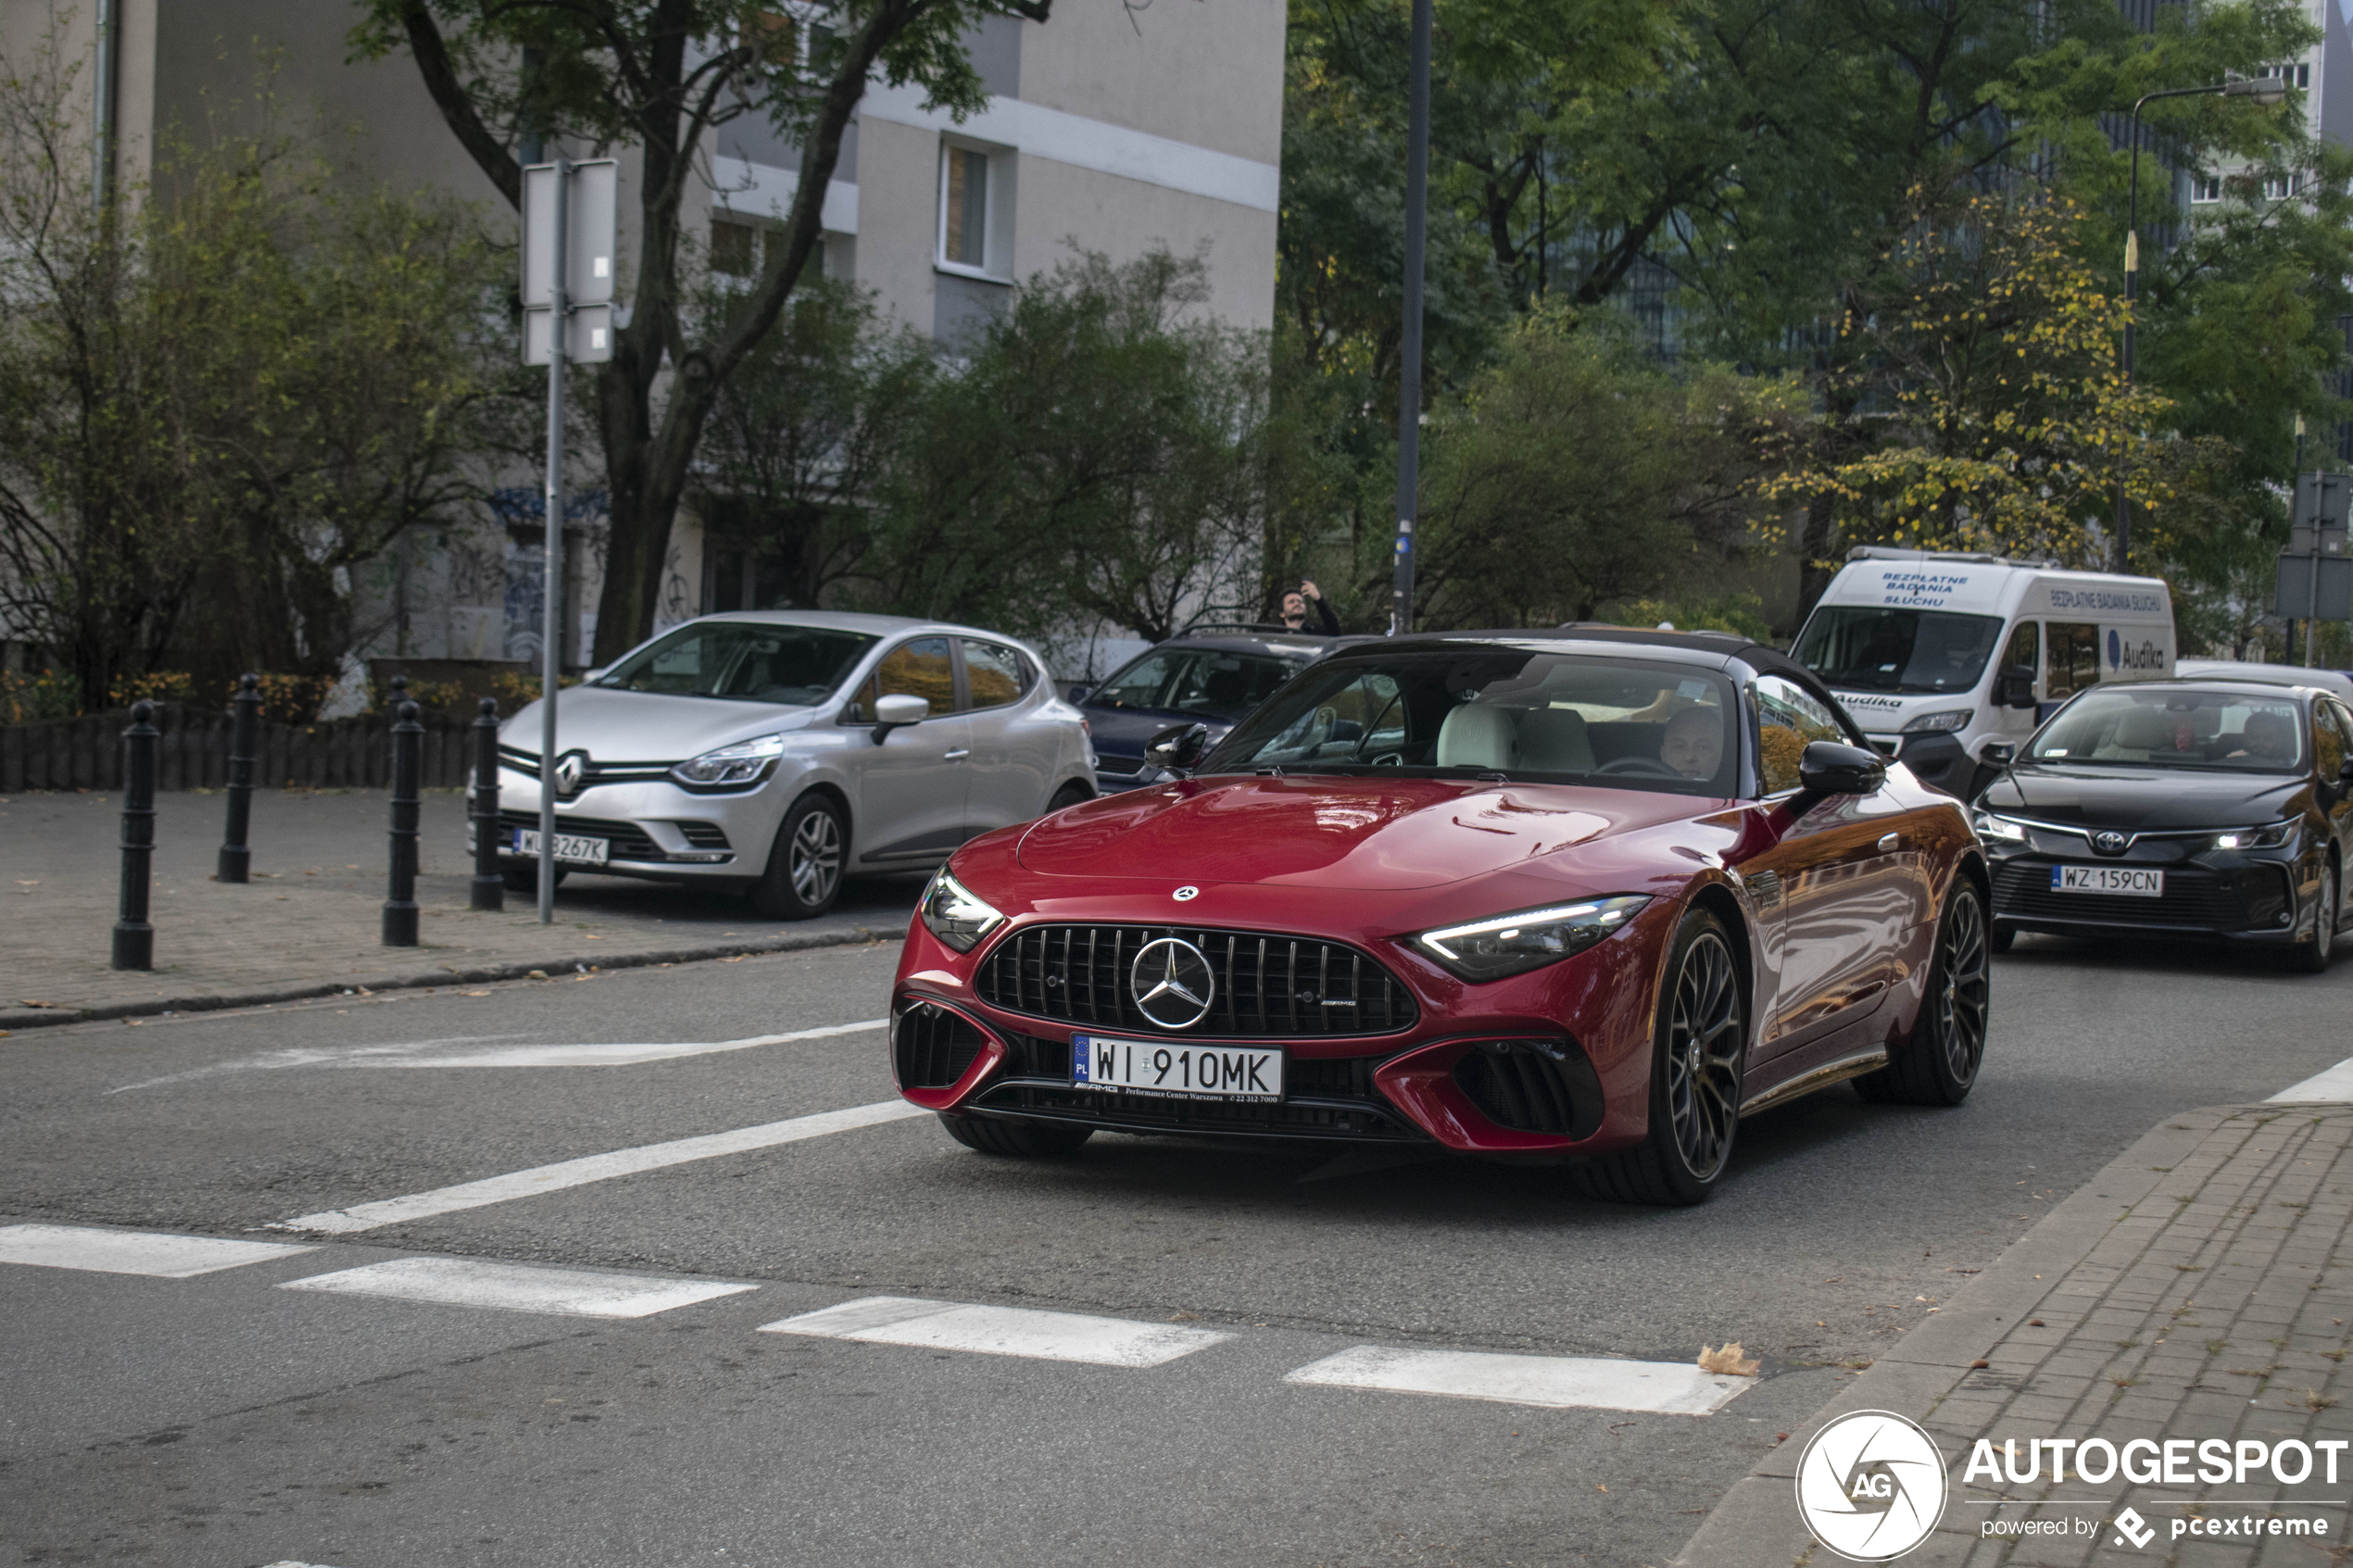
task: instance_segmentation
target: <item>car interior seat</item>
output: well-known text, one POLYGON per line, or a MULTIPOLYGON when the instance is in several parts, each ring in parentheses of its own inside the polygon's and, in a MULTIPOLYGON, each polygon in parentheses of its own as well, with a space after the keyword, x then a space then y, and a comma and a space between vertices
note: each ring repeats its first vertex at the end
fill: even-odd
POLYGON ((1441 767, 1471 767, 1507 771, 1522 764, 1515 714, 1501 708, 1478 704, 1457 706, 1446 715, 1438 736, 1436 765, 1441 767))
POLYGON ((1580 773, 1592 771, 1597 765, 1583 715, 1573 709, 1549 707, 1520 711, 1516 727, 1522 765, 1541 771, 1580 773))
POLYGON ((2163 709, 2152 706, 2135 706, 2120 716, 2112 738, 2099 749, 2101 754, 2128 751, 2143 753, 2174 750, 2174 726, 2172 719, 2163 709))

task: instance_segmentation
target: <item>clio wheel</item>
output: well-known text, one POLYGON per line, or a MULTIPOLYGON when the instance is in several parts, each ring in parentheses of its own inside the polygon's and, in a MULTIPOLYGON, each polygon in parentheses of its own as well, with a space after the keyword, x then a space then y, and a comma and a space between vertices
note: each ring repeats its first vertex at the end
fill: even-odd
POLYGON ((1747 1035, 1746 990, 1726 931, 1715 915, 1696 909, 1686 914, 1667 955, 1655 1043, 1647 1134, 1642 1143, 1573 1168, 1572 1178, 1580 1190, 1605 1200, 1666 1205, 1692 1205, 1706 1199, 1729 1162, 1737 1127, 1747 1035))
POLYGON ((1891 1049, 1888 1066, 1854 1081, 1858 1094, 1870 1102, 1957 1106, 1969 1097, 1982 1065, 1987 1035, 1990 996, 1990 948, 1982 897, 1976 885, 1965 878, 1957 881, 1947 897, 1921 1007, 1907 1041, 1891 1049))
POLYGON ((765 918, 800 921, 821 915, 833 906, 840 891, 848 837, 838 808, 824 796, 812 793, 797 799, 780 825, 763 878, 749 890, 754 908, 765 918))

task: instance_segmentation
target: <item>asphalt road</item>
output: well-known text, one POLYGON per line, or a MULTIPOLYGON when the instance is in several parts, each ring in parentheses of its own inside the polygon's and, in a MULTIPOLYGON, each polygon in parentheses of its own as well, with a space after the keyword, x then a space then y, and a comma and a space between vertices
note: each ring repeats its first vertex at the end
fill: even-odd
POLYGON ((1869 1108, 1840 1088, 1747 1124, 1729 1185, 1702 1210, 1649 1212, 1577 1199, 1554 1173, 1442 1160, 1388 1164, 1318 1151, 1102 1135, 1064 1162, 1000 1162, 960 1148, 928 1118, 894 1119, 626 1173, 544 1177, 521 1195, 320 1236, 270 1226, 416 1195, 574 1160, 893 1101, 879 1028, 681 1055, 659 1050, 877 1021, 897 952, 888 946, 22 1034, 0 1042, 0 1221, 316 1245, 192 1277, 0 1263, 0 1562, 416 1568, 462 1564, 1658 1564, 1766 1447, 2125 1145, 2173 1110, 2260 1098, 2342 1060, 2353 965, 2312 980, 2233 956, 2026 940, 1996 967, 1995 1034, 1979 1093, 1953 1112, 1869 1108), (1367 1344, 1680 1363, 1728 1337, 1764 1356, 1764 1374, 1712 1414, 1630 1413, 1287 1383, 1287 1374, 1367 1344), (875 1296, 1047 1311, 1227 1336, 1153 1365, 1110 1365, 759 1330, 780 1320, 875 1296), (599 1271, 736 1290, 628 1320, 281 1286, 419 1256, 599 1271))

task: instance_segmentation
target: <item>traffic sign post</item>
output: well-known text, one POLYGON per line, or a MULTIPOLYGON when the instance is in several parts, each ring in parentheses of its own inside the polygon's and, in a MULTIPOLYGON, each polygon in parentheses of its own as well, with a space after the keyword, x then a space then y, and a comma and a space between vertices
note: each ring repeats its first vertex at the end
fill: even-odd
POLYGON ((537 902, 540 923, 552 924, 556 862, 555 803, 557 789, 558 712, 562 636, 562 466, 564 452, 564 371, 568 362, 602 362, 612 358, 611 302, 616 267, 617 163, 610 158, 573 165, 559 156, 553 162, 525 169, 522 246, 522 297, 525 311, 524 362, 549 366, 543 572, 543 636, 537 902))
POLYGON ((2303 618, 2306 631, 2305 666, 2317 663, 2317 622, 2353 619, 2353 556, 2347 556, 2348 503, 2353 503, 2353 478, 2338 472, 2301 472, 2296 476, 2291 542, 2277 560, 2274 612, 2284 619, 2303 618))

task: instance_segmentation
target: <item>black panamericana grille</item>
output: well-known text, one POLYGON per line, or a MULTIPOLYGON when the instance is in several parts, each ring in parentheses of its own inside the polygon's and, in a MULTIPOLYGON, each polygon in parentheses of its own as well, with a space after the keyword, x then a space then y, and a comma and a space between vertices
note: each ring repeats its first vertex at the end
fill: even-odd
POLYGON ((1487 1041, 1463 1057, 1453 1071, 1455 1084, 1480 1112, 1500 1126, 1516 1131, 1572 1137, 1587 1137, 1599 1126, 1604 1108, 1598 1077, 1576 1047, 1554 1041, 1487 1041))
POLYGON ((892 1022, 892 1046, 899 1082, 903 1088, 943 1088, 954 1085, 966 1072, 985 1042, 979 1029, 957 1013, 919 1000, 901 1007, 892 1022))
POLYGON ((2013 860, 1997 868, 1994 882, 1994 911, 2020 918, 2114 924, 2122 928, 2158 926, 2219 931, 2275 929, 2284 925, 2279 917, 2287 909, 2285 881, 2280 869, 2271 865, 2249 866, 2226 873, 2177 863, 2163 865, 2164 891, 2158 897, 2057 892, 2050 886, 2051 862, 2013 860))
POLYGON ((1147 1020, 1136 1006, 1128 974, 1137 955, 1150 941, 1171 936, 1189 942, 1206 956, 1216 976, 1210 1012, 1184 1035, 1218 1037, 1319 1036, 1385 1034, 1410 1027, 1418 1012, 1405 986, 1371 957, 1345 945, 1279 935, 1158 926, 1038 925, 1014 933, 995 948, 981 965, 975 986, 982 1000, 1005 1010, 1062 1022, 1155 1034, 1172 1033, 1147 1020))
POLYGON ((1286 1063, 1285 1100, 1272 1105, 1125 1094, 1071 1087, 1071 1047, 1067 1042, 1016 1035, 1007 1040, 1012 1049, 1001 1077, 975 1102, 981 1109, 1087 1122, 1130 1130, 1400 1142, 1427 1141, 1427 1135, 1378 1093, 1371 1076, 1379 1058, 1304 1059, 1292 1055, 1286 1063))

